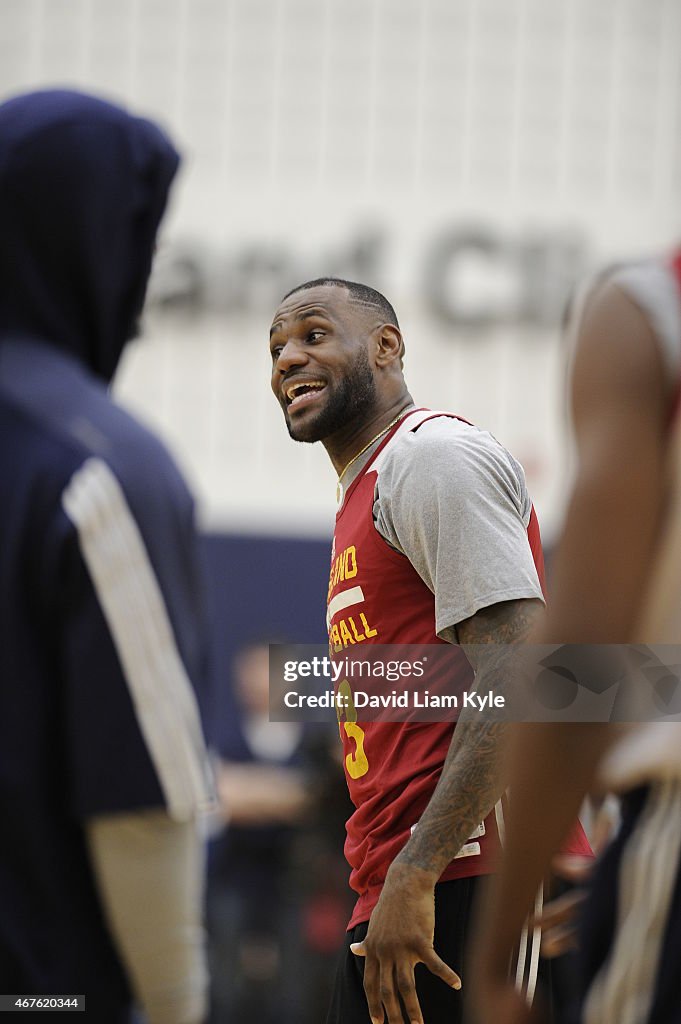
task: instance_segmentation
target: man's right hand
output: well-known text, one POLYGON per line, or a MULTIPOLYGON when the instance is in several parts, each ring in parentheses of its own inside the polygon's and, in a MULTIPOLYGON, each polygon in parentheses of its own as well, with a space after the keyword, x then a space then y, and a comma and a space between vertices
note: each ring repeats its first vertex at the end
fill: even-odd
POLYGON ((401 998, 411 1024, 424 1024, 415 985, 414 968, 420 962, 446 983, 457 990, 461 987, 461 979, 437 954, 433 946, 435 917, 434 906, 434 883, 428 873, 414 866, 394 862, 389 871, 379 900, 372 914, 366 938, 361 943, 351 944, 354 955, 366 957, 364 984, 372 1024, 383 1024, 385 1012, 389 1024, 404 1024, 400 1004, 401 998))

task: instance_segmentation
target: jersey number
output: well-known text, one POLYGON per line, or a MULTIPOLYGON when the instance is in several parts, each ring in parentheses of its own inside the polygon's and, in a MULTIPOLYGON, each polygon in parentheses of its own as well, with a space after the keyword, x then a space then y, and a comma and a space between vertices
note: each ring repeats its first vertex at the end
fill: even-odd
POLYGON ((364 750, 365 731, 357 724, 357 714, 350 685, 347 679, 341 682, 338 688, 338 693, 345 697, 342 709, 337 704, 339 723, 343 726, 346 736, 355 742, 355 750, 346 756, 345 763, 348 774, 353 779, 357 779, 367 774, 369 767, 368 759, 364 750), (344 721, 340 721, 341 712, 344 714, 344 721))

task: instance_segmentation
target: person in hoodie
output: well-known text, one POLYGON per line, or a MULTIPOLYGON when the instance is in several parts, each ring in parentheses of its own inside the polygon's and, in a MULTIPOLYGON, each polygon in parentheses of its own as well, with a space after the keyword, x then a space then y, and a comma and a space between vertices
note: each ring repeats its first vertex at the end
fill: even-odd
POLYGON ((204 1019, 206 975, 201 917, 202 850, 195 822, 210 792, 196 690, 203 685, 206 667, 192 501, 180 473, 159 441, 111 400, 107 388, 140 316, 158 228, 179 160, 171 143, 155 125, 100 100, 71 91, 43 91, 14 98, 0 106, 0 606, 0 993, 79 996, 97 1024, 124 1024, 140 1005, 150 1024, 196 1024, 204 1019))

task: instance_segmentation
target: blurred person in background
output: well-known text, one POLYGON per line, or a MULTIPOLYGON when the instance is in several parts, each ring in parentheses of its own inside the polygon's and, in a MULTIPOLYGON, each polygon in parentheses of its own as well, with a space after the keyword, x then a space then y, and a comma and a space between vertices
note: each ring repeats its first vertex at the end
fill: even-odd
MULTIPOLYGON (((504 693, 507 646, 523 640, 541 607, 543 567, 538 527, 519 464, 490 435, 453 415, 415 408, 402 374, 403 340, 394 310, 382 294, 361 284, 328 278, 302 284, 282 299, 270 329, 273 389, 293 440, 323 443, 339 476, 339 499, 328 598, 329 643, 336 651, 351 643, 467 643, 480 690, 504 693), (353 571, 347 584, 338 566, 351 549, 353 571)), ((494 808, 503 791, 497 758, 502 725, 462 711, 457 728, 450 722, 396 724, 341 721, 347 779, 355 810, 347 824, 346 853, 352 868, 351 884, 358 894, 328 1019, 329 1024, 366 1024, 388 1019, 389 1024, 454 1024, 462 1019, 464 1005, 458 976, 469 937, 470 914, 478 878, 491 870, 499 840, 494 808)), ((589 850, 579 828, 567 845, 573 851, 589 850)))
POLYGON ((159 225, 179 159, 170 141, 155 125, 100 100, 71 91, 44 91, 17 97, 0 106, 0 424, 2 436, 0 483, 0 816, 4 830, 0 852, 0 992, 27 995, 85 995, 87 1013, 100 1024, 128 1024, 136 1002, 151 1024, 200 1024, 205 1018, 207 979, 201 912, 203 858, 195 821, 208 793, 205 752, 194 687, 203 687, 205 654, 192 501, 178 469, 157 439, 112 401, 107 391, 125 345, 136 334, 159 225))
POLYGON ((328 1003, 329 952, 335 961, 347 906, 345 887, 334 846, 345 822, 346 803, 330 780, 338 778, 337 764, 331 764, 332 735, 326 727, 305 728, 301 723, 269 721, 270 697, 269 647, 265 641, 254 640, 240 649, 234 657, 231 684, 235 713, 225 719, 222 736, 216 737, 219 753, 217 779, 224 830, 211 843, 208 880, 208 922, 212 985, 212 1024, 252 1020, 262 1024, 317 1024, 328 1003))
MULTIPOLYGON (((622 825, 594 872, 579 931, 582 964, 578 1017, 581 1024, 676 1024, 681 1018, 681 991, 678 980, 678 950, 681 939, 681 742, 679 726, 664 722, 637 726, 623 735, 621 727, 595 723, 515 727, 510 744, 511 803, 507 818, 507 838, 500 872, 489 889, 475 963, 476 993, 480 1023, 513 1024, 542 1019, 532 1014, 507 979, 506 967, 532 895, 588 789, 598 784, 622 794, 622 825)), ((575 317, 576 345, 570 390, 579 466, 557 555, 548 615, 537 634, 537 642, 572 644, 680 643, 681 637, 681 544, 679 534, 679 401, 681 373, 681 254, 622 266, 602 276, 575 317)), ((573 900, 553 916, 564 941, 573 941, 573 900)), ((645 649, 640 653, 653 671, 661 667, 645 649)))
POLYGON ((300 723, 269 721, 269 648, 265 642, 254 642, 238 650, 233 662, 232 686, 236 712, 231 718, 228 734, 217 738, 219 749, 217 778, 220 807, 227 829, 213 841, 210 852, 208 884, 208 923, 212 978, 212 1021, 216 1024, 251 1020, 263 1024, 299 1021, 296 992, 300 990, 300 979, 291 973, 300 924, 298 908, 290 892, 293 846, 311 804, 303 748, 303 729, 300 723))

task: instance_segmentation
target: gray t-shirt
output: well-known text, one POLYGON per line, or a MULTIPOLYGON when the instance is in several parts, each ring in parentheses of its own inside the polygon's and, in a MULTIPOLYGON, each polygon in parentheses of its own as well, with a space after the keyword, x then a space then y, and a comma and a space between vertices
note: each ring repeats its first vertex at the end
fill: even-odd
POLYGON ((440 416, 422 423, 416 430, 403 429, 379 455, 374 508, 375 527, 387 542, 407 557, 435 597, 436 632, 445 639, 453 641, 452 627, 486 607, 510 599, 543 598, 527 535, 531 506, 521 465, 487 432, 450 417, 440 416))

